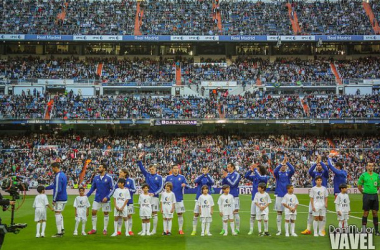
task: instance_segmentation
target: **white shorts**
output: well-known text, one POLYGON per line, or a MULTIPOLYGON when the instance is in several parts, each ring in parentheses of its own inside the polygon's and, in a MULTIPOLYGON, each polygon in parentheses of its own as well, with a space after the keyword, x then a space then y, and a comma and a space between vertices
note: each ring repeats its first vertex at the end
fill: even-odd
POLYGON ((262 212, 257 212, 256 216, 256 220, 261 220, 268 221, 268 213, 264 214, 260 213, 262 212))
POLYGON ((212 217, 201 217, 201 221, 207 223, 211 223, 212 221, 212 217))
POLYGON ((276 211, 282 211, 283 213, 284 209, 284 205, 283 207, 282 202, 283 197, 280 197, 276 196, 276 200, 275 207, 276 211))
POLYGON ((140 217, 142 220, 151 219, 151 216, 140 216, 140 217))
POLYGON ((199 206, 197 202, 197 199, 195 202, 194 212, 195 214, 199 214, 199 206))
POLYGON ((67 202, 65 201, 57 201, 56 203, 55 201, 54 210, 54 211, 59 212, 60 212, 64 211, 65 206, 67 202))
POLYGON ((172 219, 174 214, 175 213, 163 213, 163 218, 170 219, 172 219))
POLYGON ((78 217, 75 217, 75 220, 79 222, 82 221, 83 222, 87 222, 87 217, 80 216, 76 216, 78 217))
POLYGON ((292 221, 296 220, 296 218, 297 214, 285 214, 285 220, 294 220, 292 221))
POLYGON ((234 197, 234 210, 239 210, 240 208, 240 201, 239 197, 234 197))
POLYGON ((231 215, 223 215, 222 218, 223 221, 232 220, 234 219, 234 214, 229 214, 231 215))
POLYGON ((160 210, 159 207, 159 198, 157 197, 152 197, 151 201, 152 211, 153 212, 158 212, 160 210))
POLYGON ((314 212, 313 210, 312 214, 314 216, 321 216, 325 217, 326 215, 326 209, 325 208, 323 209, 319 209, 314 212))
POLYGON ((126 207, 128 207, 128 215, 132 215, 135 214, 134 207, 134 205, 132 204, 130 204, 126 207))
POLYGON ((180 213, 184 213, 186 212, 185 207, 183 201, 179 202, 176 202, 175 205, 175 210, 177 214, 180 213))
POLYGON ((117 217, 121 217, 126 218, 128 215, 128 207, 125 207, 121 212, 116 210, 116 208, 114 208, 114 216, 117 217))
POLYGON ((36 208, 35 211, 35 220, 34 220, 35 222, 42 221, 46 221, 47 216, 46 215, 46 208, 36 208))
POLYGON ((252 201, 251 204, 251 215, 256 215, 256 205, 254 201, 252 201))
POLYGON ((341 216, 337 215, 338 222, 339 221, 348 220, 349 218, 349 217, 348 213, 342 213, 342 215, 341 216))
POLYGON ((92 210, 96 210, 96 211, 100 210, 101 207, 102 209, 102 211, 105 212, 109 212, 111 211, 111 207, 110 202, 105 203, 101 203, 94 201, 93 203, 92 210))

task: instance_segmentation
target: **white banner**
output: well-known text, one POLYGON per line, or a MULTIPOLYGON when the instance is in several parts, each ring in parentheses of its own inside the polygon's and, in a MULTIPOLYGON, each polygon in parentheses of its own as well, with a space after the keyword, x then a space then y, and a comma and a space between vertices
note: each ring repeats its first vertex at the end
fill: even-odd
POLYGON ((208 87, 224 87, 237 86, 237 82, 235 81, 201 81, 201 86, 208 87))
POLYGON ((296 40, 295 36, 280 36, 282 42, 283 41, 295 41, 296 40))
POLYGON ((38 84, 74 84, 74 80, 72 79, 38 79, 38 84))
POLYGON ((365 35, 364 37, 363 35, 363 40, 368 41, 376 40, 380 40, 380 35, 365 35))
POLYGON ((380 84, 380 79, 364 79, 363 82, 363 84, 380 84))
POLYGON ((278 41, 280 37, 278 36, 267 36, 267 41, 278 41))
POLYGON ((25 35, 15 34, 3 34, 5 35, 0 35, 0 39, 9 40, 23 40, 25 39, 25 35))
POLYGON ((193 63, 193 65, 198 66, 203 66, 210 65, 214 66, 227 67, 227 63, 193 63))
POLYGON ((75 95, 88 96, 95 96, 95 88, 93 87, 86 87, 80 86, 76 87, 72 86, 68 86, 67 88, 66 86, 66 91, 69 92, 72 90, 75 95))
POLYGON ((315 36, 295 36, 295 40, 298 41, 315 41, 315 36))
POLYGON ((170 36, 170 40, 173 41, 217 41, 219 40, 219 36, 170 36))
POLYGON ((121 41, 123 40, 123 36, 119 36, 103 35, 91 35, 87 36, 83 35, 75 35, 74 37, 73 35, 73 40, 76 41, 121 41))
POLYGON ((14 86, 13 89, 13 94, 16 95, 22 95, 22 91, 24 91, 26 95, 27 94, 29 89, 30 95, 33 95, 34 88, 35 89, 41 93, 44 93, 44 87, 40 86, 14 86))

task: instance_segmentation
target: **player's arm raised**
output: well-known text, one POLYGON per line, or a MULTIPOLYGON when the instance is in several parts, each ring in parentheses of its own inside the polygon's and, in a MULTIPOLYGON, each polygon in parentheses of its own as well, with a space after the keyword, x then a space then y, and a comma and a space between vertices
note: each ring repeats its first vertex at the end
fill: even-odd
POLYGON ((145 177, 149 174, 148 173, 144 167, 142 161, 143 158, 145 154, 143 153, 138 156, 138 160, 137 162, 140 169, 142 173, 145 177))
POLYGON ((314 164, 310 167, 309 171, 308 171, 310 176, 313 178, 315 178, 315 175, 314 171, 317 165, 316 163, 314 164))

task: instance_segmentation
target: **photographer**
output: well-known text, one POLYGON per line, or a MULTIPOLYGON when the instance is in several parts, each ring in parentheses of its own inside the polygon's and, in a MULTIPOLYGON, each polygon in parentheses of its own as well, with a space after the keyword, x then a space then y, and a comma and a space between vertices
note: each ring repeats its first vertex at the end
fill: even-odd
MULTIPOLYGON (((3 199, 3 197, 0 192, 0 206, 7 206, 11 205, 13 206, 15 205, 15 201, 11 201, 7 199, 3 199)), ((5 234, 4 233, 4 232, 0 230, 0 249, 1 249, 4 239, 5 234)), ((0 220, 0 225, 2 225, 1 221, 1 217, 0 220)))

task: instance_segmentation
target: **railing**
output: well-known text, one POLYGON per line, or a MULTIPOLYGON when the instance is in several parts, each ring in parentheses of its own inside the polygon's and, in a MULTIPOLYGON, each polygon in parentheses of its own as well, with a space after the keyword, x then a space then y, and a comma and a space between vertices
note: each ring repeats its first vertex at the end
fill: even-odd
POLYGON ((336 85, 335 81, 327 81, 321 82, 310 81, 306 82, 282 82, 276 83, 266 82, 262 82, 263 85, 269 86, 278 87, 299 86, 336 86, 336 85))
POLYGON ((138 82, 123 82, 119 83, 115 82, 109 82, 107 83, 102 83, 102 86, 130 86, 132 87, 137 86, 135 87, 144 86, 163 86, 167 87, 175 85, 174 84, 174 82, 138 82))

